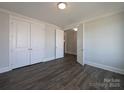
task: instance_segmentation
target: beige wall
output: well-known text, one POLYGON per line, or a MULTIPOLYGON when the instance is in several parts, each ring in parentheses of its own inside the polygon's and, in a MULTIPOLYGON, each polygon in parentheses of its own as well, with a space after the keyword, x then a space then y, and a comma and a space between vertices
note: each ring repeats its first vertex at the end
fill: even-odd
POLYGON ((65 42, 66 46, 65 49, 66 47, 65 51, 66 53, 73 54, 77 55, 77 32, 72 30, 69 30, 65 31, 65 42))
POLYGON ((98 66, 112 70, 115 70, 117 72, 123 72, 124 74, 124 12, 122 13, 121 13, 114 15, 102 18, 88 22, 87 21, 84 25, 85 33, 84 42, 85 40, 84 49, 85 59, 85 63, 87 63, 98 66))
POLYGON ((8 67, 9 65, 9 15, 3 12, 0 12, 0 68, 8 67))

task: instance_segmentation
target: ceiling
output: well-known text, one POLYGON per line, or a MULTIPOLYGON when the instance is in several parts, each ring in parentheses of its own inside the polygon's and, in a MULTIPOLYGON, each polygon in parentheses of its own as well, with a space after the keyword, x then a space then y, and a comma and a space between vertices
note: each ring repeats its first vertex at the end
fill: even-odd
POLYGON ((55 2, 14 2, 0 2, 0 8, 6 9, 14 12, 19 13, 26 16, 38 19, 42 21, 45 21, 56 25, 62 27, 64 27, 71 24, 91 18, 99 16, 112 12, 116 12, 124 9, 124 4, 123 2, 119 3, 119 2, 114 3, 110 2, 112 3, 102 3, 93 2, 95 3, 78 2, 73 2, 75 3, 69 2, 67 3, 68 5, 66 9, 64 10, 59 10, 56 5, 58 4, 55 2))

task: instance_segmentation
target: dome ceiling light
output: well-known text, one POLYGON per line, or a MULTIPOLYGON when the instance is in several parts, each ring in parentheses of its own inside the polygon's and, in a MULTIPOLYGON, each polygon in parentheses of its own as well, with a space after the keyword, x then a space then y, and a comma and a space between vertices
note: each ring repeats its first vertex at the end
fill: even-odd
POLYGON ((67 6, 67 4, 63 2, 59 2, 57 5, 58 8, 62 10, 66 8, 67 6))
POLYGON ((74 31, 78 31, 78 28, 73 28, 74 31))

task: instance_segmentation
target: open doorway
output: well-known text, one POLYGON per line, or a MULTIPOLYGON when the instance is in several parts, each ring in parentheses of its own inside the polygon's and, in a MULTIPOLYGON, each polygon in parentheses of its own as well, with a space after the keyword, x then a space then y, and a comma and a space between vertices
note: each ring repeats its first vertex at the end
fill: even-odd
POLYGON ((64 42, 65 40, 64 45, 64 52, 65 56, 67 54, 77 55, 77 31, 75 31, 72 29, 67 29, 69 30, 65 30, 64 33, 64 42))

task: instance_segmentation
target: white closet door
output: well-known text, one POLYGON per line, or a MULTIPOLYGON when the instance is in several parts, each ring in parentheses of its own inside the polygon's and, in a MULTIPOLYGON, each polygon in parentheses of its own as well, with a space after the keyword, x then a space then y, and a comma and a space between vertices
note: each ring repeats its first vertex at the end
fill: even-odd
POLYGON ((44 25, 38 24, 31 24, 31 50, 30 48, 31 52, 31 64, 33 64, 38 63, 43 61, 45 53, 45 25, 43 24, 44 25))
POLYGON ((56 29, 56 58, 60 58, 64 57, 64 31, 56 29))
POLYGON ((30 24, 24 21, 18 20, 12 20, 11 27, 12 39, 11 43, 12 41, 12 56, 13 54, 12 60, 13 58, 12 64, 12 68, 16 68, 28 65, 30 64, 30 59, 29 61, 30 56, 29 51, 28 49, 30 44, 30 39, 29 41, 30 37, 29 38, 30 34, 30 24))

